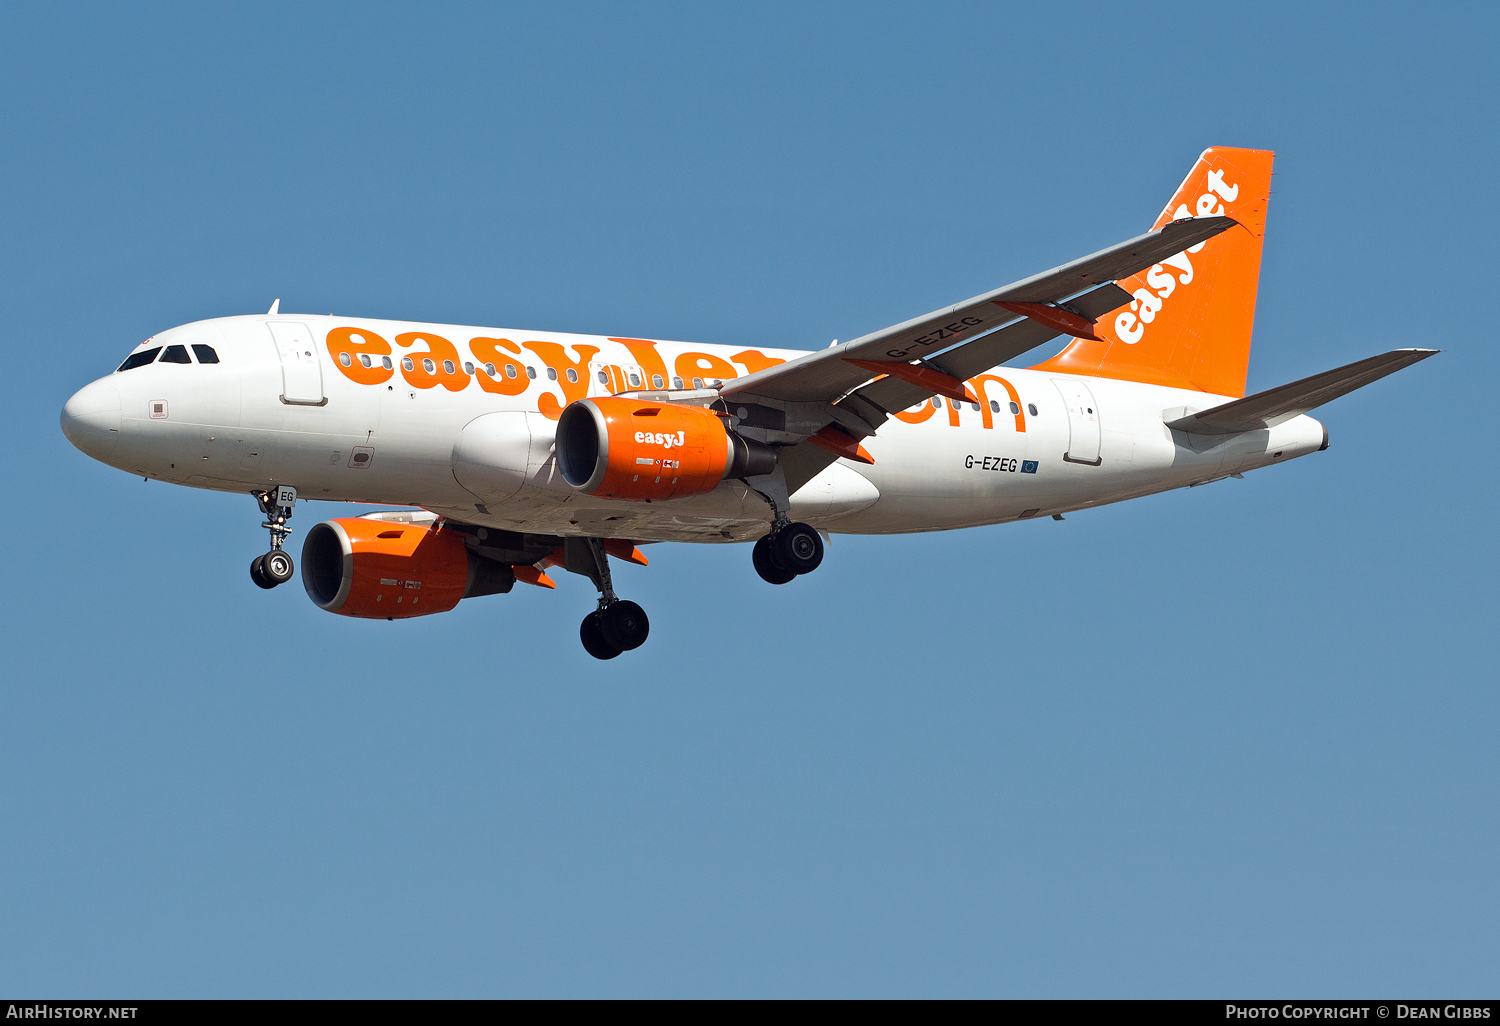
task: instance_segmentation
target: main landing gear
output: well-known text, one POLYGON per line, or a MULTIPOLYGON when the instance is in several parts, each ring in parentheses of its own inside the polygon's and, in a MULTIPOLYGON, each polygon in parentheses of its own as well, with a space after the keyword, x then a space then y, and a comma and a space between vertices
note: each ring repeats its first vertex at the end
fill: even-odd
POLYGON ((822 537, 808 524, 790 521, 788 490, 783 467, 778 463, 771 473, 744 479, 771 507, 772 523, 769 533, 754 544, 751 560, 757 573, 768 583, 779 585, 788 583, 796 577, 813 571, 820 565, 824 554, 822 537))
POLYGON ((580 634, 584 648, 590 655, 602 660, 612 659, 623 652, 639 647, 645 641, 649 631, 649 620, 643 609, 633 601, 619 600, 606 604, 601 597, 599 609, 585 617, 581 625, 580 634))
POLYGON ((271 550, 253 560, 250 567, 250 575, 255 584, 264 589, 273 588, 291 579, 296 569, 290 554, 283 550, 283 542, 292 531, 285 524, 291 517, 296 499, 296 488, 285 486, 267 491, 253 493, 267 519, 262 525, 271 532, 271 550))
POLYGON ((614 593, 605 543, 601 538, 567 538, 564 542, 565 569, 591 577, 600 593, 597 609, 584 618, 580 628, 580 637, 586 651, 597 659, 606 660, 639 647, 646 641, 649 631, 649 619, 642 607, 632 601, 619 599, 614 593))
POLYGON ((789 523, 773 528, 772 532, 756 542, 752 551, 752 562, 758 574, 769 583, 778 585, 788 583, 797 576, 812 572, 820 565, 824 554, 824 545, 817 531, 805 523, 789 523))

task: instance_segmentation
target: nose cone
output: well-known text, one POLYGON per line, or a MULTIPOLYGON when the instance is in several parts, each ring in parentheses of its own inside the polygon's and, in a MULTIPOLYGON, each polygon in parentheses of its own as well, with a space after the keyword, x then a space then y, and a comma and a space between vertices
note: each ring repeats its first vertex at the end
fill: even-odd
POLYGON ((72 444, 87 455, 101 461, 106 461, 118 442, 121 423, 121 401, 119 392, 109 381, 102 379, 88 384, 72 396, 65 405, 60 418, 62 431, 72 444))

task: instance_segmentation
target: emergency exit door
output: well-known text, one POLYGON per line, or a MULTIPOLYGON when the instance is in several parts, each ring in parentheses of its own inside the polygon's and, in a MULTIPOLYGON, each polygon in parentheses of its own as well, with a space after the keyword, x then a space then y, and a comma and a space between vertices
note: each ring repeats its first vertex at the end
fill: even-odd
POLYGON ((282 401, 289 404, 321 406, 326 403, 321 380, 321 370, 312 333, 304 323, 285 321, 268 321, 267 325, 278 353, 283 375, 282 401))
POLYGON ((1080 379, 1052 379, 1063 399, 1067 412, 1069 427, 1069 446, 1062 459, 1068 462, 1096 466, 1101 464, 1100 450, 1101 432, 1097 405, 1089 388, 1080 379))

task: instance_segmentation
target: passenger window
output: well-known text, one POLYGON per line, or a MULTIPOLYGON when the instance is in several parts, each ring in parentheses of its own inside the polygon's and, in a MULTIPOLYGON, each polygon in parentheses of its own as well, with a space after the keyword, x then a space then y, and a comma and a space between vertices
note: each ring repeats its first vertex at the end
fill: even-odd
POLYGON ((534 367, 528 365, 526 368, 526 372, 529 379, 535 379, 537 375, 534 367))
POLYGON ((693 388, 698 389, 702 389, 704 386, 702 377, 693 377, 692 382, 693 388))
POLYGON ((633 388, 639 388, 641 384, 641 380, 638 374, 632 373, 628 375, 630 383, 633 388))
POLYGON ((518 373, 516 366, 512 364, 505 364, 505 373, 507 377, 513 379, 517 377, 518 373))
MULTIPOLYGON (((493 363, 486 363, 483 368, 487 374, 493 378, 498 376, 496 368, 493 363)), ((514 377, 514 372, 513 368, 510 368, 512 372, 510 376, 514 377)))
POLYGON ((652 387, 658 389, 664 388, 664 378, 660 375, 652 375, 652 387))
POLYGON ((684 387, 682 377, 673 377, 673 389, 681 389, 684 387))
POLYGON ((118 371, 125 371, 151 364, 162 350, 158 347, 131 355, 119 366, 118 371))
POLYGON ((597 379, 600 384, 608 384, 608 376, 607 371, 601 370, 597 372, 597 379))
POLYGON ((445 373, 451 375, 455 373, 455 368, 454 363, 450 360, 444 360, 442 365, 445 373))
POLYGON ((410 357, 403 357, 401 362, 404 370, 410 372, 414 371, 415 367, 413 359, 410 357))
POLYGON ((345 367, 348 367, 352 365, 352 360, 350 356, 347 352, 341 352, 338 358, 341 365, 345 367))
POLYGON ((471 362, 465 361, 463 365, 465 374, 471 376, 474 372, 474 366, 471 362))
POLYGON ((370 355, 361 353, 359 357, 363 367, 370 368, 372 363, 370 355))
POLYGON ((159 361, 163 363, 190 364, 191 360, 184 345, 173 345, 166 347, 159 361))
POLYGON ((941 399, 935 396, 931 400, 932 407, 935 409, 941 409, 942 406, 941 399))
POLYGON ((547 369, 547 374, 548 380, 555 381, 557 380, 557 373, 555 368, 549 366, 547 369))
POLYGON ((220 362, 214 349, 210 346, 202 344, 193 344, 191 348, 199 364, 216 364, 220 362))
POLYGON ((1009 403, 1009 409, 1012 415, 1018 415, 1021 413, 1019 404, 1013 401, 1009 403))
POLYGON ((972 410, 976 412, 980 411, 980 407, 978 403, 971 403, 970 405, 972 410))
POLYGON ((1037 407, 1033 404, 1028 404, 1027 409, 1028 407, 1029 414, 1034 417, 1038 416, 1038 412, 1037 407))
POLYGON ((569 368, 566 372, 566 377, 570 383, 577 383, 578 379, 578 375, 576 369, 569 368))
POLYGON ((422 364, 425 372, 429 374, 434 374, 436 371, 436 367, 434 361, 429 358, 424 358, 422 364))
POLYGON ((382 356, 381 361, 382 368, 388 370, 393 369, 393 364, 391 358, 388 356, 382 356))
POLYGON ((998 401, 991 400, 989 405, 993 413, 999 413, 1000 409, 998 401))

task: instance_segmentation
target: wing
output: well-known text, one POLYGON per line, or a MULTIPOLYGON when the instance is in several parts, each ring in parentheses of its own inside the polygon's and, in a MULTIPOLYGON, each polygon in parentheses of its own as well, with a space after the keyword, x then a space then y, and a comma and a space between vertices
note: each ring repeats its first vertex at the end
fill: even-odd
MULTIPOLYGON (((724 396, 746 395, 792 402, 832 401, 873 376, 870 372, 847 363, 851 360, 908 362, 952 349, 1019 318, 1016 313, 997 304, 1054 304, 1114 280, 1132 275, 1224 231, 1237 223, 1228 217, 1187 218, 1083 258, 970 299, 845 343, 726 383, 724 396)), ((1054 327, 1035 341, 1036 331, 991 344, 994 352, 1006 352, 1006 360, 1064 332, 1054 327)), ((1130 300, 1117 286, 1108 286, 1092 304, 1092 317, 1082 309, 1070 311, 1090 321, 1130 300), (1098 310, 1100 297, 1112 303, 1098 310)), ((987 369, 1004 360, 975 363, 977 370, 987 369)))
POLYGON ((876 432, 889 416, 935 394, 962 394, 962 381, 1030 350, 1064 333, 1088 334, 1098 317, 1129 302, 1132 297, 1112 282, 1136 273, 1219 234, 1238 223, 1227 217, 1183 218, 1151 232, 1045 272, 889 328, 726 383, 717 404, 737 416, 742 434, 784 447, 781 460, 789 490, 794 491, 849 448, 814 436, 834 426, 846 433, 851 444, 876 432))

